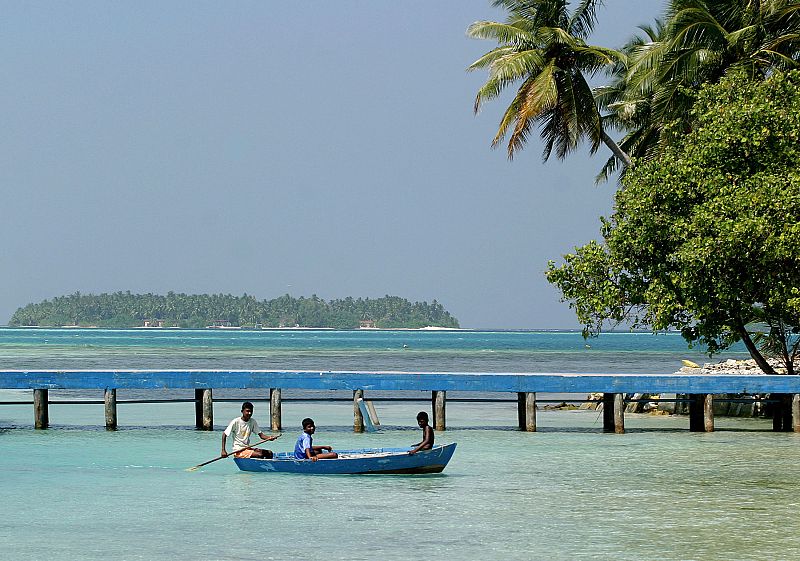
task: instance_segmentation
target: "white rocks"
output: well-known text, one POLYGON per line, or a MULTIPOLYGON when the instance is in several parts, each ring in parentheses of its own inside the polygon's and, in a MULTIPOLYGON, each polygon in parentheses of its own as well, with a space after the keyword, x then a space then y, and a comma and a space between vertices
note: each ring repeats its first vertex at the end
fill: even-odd
MULTIPOLYGON (((701 368, 695 368, 684 366, 675 374, 719 375, 763 375, 764 373, 756 364, 754 359, 738 360, 732 359, 728 359, 717 363, 705 363, 701 368)), ((778 359, 767 359, 770 365, 780 374, 784 374, 786 370, 778 359)))

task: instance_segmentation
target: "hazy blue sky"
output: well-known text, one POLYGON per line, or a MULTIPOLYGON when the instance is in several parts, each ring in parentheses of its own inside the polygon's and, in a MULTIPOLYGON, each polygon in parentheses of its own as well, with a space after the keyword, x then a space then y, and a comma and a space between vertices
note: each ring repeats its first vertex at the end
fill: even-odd
MULTIPOLYGON (((2 2, 0 78, 0 237, 0 325, 22 304, 72 292, 247 293, 266 300, 284 294, 326 297, 398 295, 413 300, 440 300, 466 327, 529 328, 577 327, 574 314, 542 277, 547 262, 598 235, 599 215, 609 213, 614 183, 597 186, 592 181, 608 152, 542 164, 538 137, 510 163, 502 150, 489 149, 504 103, 490 103, 477 118, 471 113, 474 95, 486 74, 464 72, 469 64, 495 45, 466 38, 465 28, 475 20, 504 18, 487 0, 287 2, 100 2, 2 2)), ((607 0, 593 43, 615 48, 662 11, 665 0, 607 0)))

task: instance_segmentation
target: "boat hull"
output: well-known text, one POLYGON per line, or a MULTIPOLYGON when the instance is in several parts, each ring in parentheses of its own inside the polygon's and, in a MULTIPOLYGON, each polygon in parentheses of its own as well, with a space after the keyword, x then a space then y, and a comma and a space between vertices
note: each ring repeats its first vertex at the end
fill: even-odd
POLYGON ((456 443, 451 444, 434 446, 432 450, 422 451, 412 455, 408 454, 409 448, 381 448, 337 451, 340 457, 336 459, 321 459, 317 461, 295 459, 291 453, 278 453, 273 459, 233 458, 241 471, 277 473, 326 474, 416 474, 439 473, 443 471, 455 451, 456 443))

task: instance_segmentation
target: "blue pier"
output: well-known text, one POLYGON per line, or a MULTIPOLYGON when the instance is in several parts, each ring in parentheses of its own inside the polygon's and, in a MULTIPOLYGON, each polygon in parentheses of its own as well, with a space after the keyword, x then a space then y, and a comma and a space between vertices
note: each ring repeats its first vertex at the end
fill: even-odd
MULTIPOLYGON (((106 390, 107 425, 116 424, 116 389, 194 389, 198 407, 198 425, 207 428, 211 425, 211 389, 224 389, 277 389, 330 390, 352 390, 356 399, 365 391, 428 391, 432 393, 434 424, 444 431, 444 408, 446 392, 506 392, 518 395, 520 428, 535 431, 535 393, 604 393, 604 429, 615 432, 624 432, 623 409, 623 394, 648 393, 691 394, 692 430, 713 430, 713 415, 710 411, 714 394, 768 394, 782 396, 784 413, 779 430, 800 430, 800 376, 762 375, 693 375, 686 374, 658 375, 548 373, 464 373, 406 372, 226 370, 0 370, 0 389, 33 389, 37 426, 47 426, 47 390, 72 389, 106 390)), ((279 397, 270 404, 279 409, 279 397)), ((273 429, 281 424, 273 417, 273 429)))
POLYGON ((177 389, 228 388, 246 389, 271 388, 329 390, 375 390, 388 391, 403 390, 501 392, 604 393, 685 393, 708 394, 735 393, 800 393, 800 376, 766 375, 657 375, 546 373, 451 373, 384 372, 228 370, 67 370, 50 371, 0 370, 0 389, 177 389))

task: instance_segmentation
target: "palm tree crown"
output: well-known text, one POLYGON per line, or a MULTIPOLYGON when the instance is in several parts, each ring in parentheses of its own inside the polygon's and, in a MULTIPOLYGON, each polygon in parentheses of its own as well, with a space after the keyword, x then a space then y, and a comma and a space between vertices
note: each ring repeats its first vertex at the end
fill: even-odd
MULTIPOLYGON (((504 113, 492 144, 495 148, 510 132, 508 146, 509 158, 528 141, 532 124, 538 124, 544 144, 543 159, 547 160, 554 150, 557 157, 562 159, 575 148, 584 137, 588 139, 593 153, 603 141, 617 147, 604 132, 594 96, 586 78, 605 66, 613 65, 620 55, 611 49, 587 45, 585 41, 596 21, 595 9, 603 0, 581 0, 573 12, 569 12, 568 0, 494 0, 493 5, 503 7, 510 13, 507 22, 480 21, 473 23, 466 32, 472 38, 496 40, 500 45, 476 60, 468 70, 488 68, 489 78, 477 93, 474 109, 477 114, 483 102, 496 98, 507 86, 521 82, 514 99, 504 113)), ((627 158, 618 152, 618 158, 627 158)))
POLYGON ((504 8, 509 14, 506 22, 478 21, 466 30, 470 37, 497 41, 499 46, 477 59, 468 69, 488 69, 489 77, 477 94, 474 107, 476 114, 484 102, 498 97, 508 86, 520 84, 513 99, 503 115, 491 146, 497 147, 508 135, 508 155, 510 159, 528 141, 533 123, 539 127, 544 144, 544 161, 554 152, 562 160, 584 139, 588 139, 593 153, 603 142, 614 152, 598 176, 599 181, 632 165, 632 158, 646 160, 657 156, 670 141, 670 135, 691 131, 691 111, 697 90, 704 84, 716 82, 733 69, 749 79, 762 80, 775 71, 800 67, 800 2, 789 0, 671 0, 663 22, 657 19, 653 26, 646 26, 619 51, 585 44, 596 22, 595 12, 603 0, 580 0, 571 12, 568 0, 494 0, 492 5, 504 8), (586 79, 603 68, 612 76, 609 85, 591 90, 586 79), (605 132, 612 129, 625 132, 618 146, 605 132))
MULTIPOLYGON (((604 122, 628 132, 620 144, 621 148, 636 158, 647 159, 655 157, 670 141, 669 134, 683 134, 691 129, 690 110, 694 103, 695 93, 703 84, 714 83, 730 71, 737 71, 750 79, 761 80, 777 69, 797 68, 800 60, 800 2, 785 0, 672 0, 666 15, 666 23, 657 22, 655 27, 642 29, 645 36, 635 38, 623 48, 622 63, 614 67, 612 85, 596 90, 598 104, 605 111, 604 122)), ((605 176, 617 167, 617 162, 609 160, 601 173, 605 176)))

